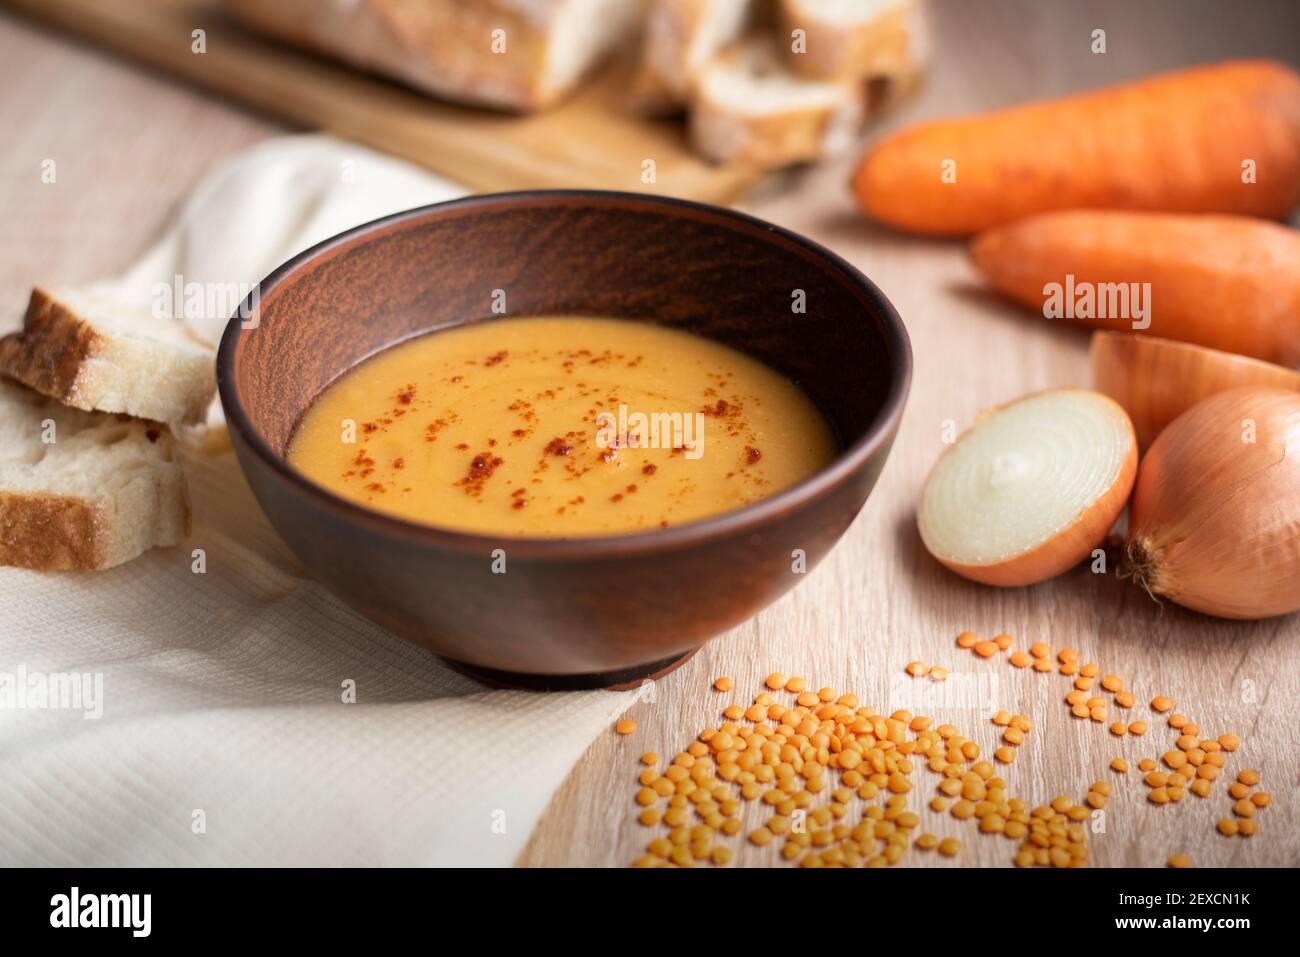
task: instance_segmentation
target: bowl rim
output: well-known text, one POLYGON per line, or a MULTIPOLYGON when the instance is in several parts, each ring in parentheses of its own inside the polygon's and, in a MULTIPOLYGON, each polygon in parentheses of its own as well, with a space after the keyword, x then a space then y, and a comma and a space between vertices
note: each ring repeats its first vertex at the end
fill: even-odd
POLYGON ((392 213, 358 225, 315 244, 282 263, 257 285, 258 304, 247 298, 226 325, 216 353, 216 384, 228 428, 259 458, 300 493, 362 525, 425 544, 488 554, 502 548, 508 557, 564 559, 619 557, 684 547, 721 537, 756 531, 780 515, 814 502, 867 463, 897 431, 909 391, 913 364, 909 335, 894 306, 873 281, 834 251, 795 232, 744 212, 697 201, 653 194, 592 189, 535 189, 472 195, 392 213), (884 401, 862 436, 836 456, 830 464, 774 495, 745 506, 677 526, 615 535, 556 538, 497 535, 454 530, 420 523, 376 511, 338 495, 309 479, 273 450, 252 425, 235 386, 234 367, 239 338, 243 331, 241 315, 270 297, 273 291, 304 267, 330 251, 401 224, 455 210, 575 199, 683 209, 773 234, 840 271, 874 305, 882 318, 886 343, 892 353, 892 377, 884 401))

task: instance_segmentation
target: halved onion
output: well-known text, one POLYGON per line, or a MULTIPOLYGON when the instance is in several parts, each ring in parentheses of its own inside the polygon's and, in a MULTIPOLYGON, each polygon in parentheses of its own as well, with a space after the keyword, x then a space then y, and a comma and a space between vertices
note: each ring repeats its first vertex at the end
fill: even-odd
POLYGON ((1115 399, 1128 413, 1134 425, 1140 451, 1145 452, 1169 423, 1202 399, 1232 388, 1250 385, 1300 391, 1300 372, 1270 363, 1189 343, 1129 333, 1103 331, 1093 334, 1091 348, 1093 382, 1097 390, 1115 399))
POLYGON ((1120 405, 1100 393, 1077 389, 1058 389, 1031 395, 985 413, 938 459, 925 484, 918 509, 918 527, 926 547, 937 560, 964 577, 988 584, 1009 587, 1042 582, 1078 564, 1105 539, 1123 509, 1134 482, 1138 458, 1133 426, 1120 405))

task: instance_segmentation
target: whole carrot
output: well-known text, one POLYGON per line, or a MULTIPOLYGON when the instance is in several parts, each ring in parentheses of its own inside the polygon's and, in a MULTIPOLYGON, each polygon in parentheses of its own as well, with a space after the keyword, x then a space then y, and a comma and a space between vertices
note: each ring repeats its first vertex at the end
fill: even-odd
POLYGON ((884 139, 865 154, 852 183, 861 208, 878 220, 905 230, 941 235, 967 235, 1024 216, 1055 209, 1108 208, 1231 213, 1280 219, 1300 202, 1300 73, 1272 61, 1230 61, 1215 65, 1158 75, 1141 81, 971 117, 923 124, 884 139))
POLYGON ((993 287, 1044 316, 1093 327, 1132 331, 1188 342, 1290 366, 1300 364, 1300 233, 1281 225, 1249 217, 1084 210, 1042 214, 982 233, 971 243, 971 259, 993 287))

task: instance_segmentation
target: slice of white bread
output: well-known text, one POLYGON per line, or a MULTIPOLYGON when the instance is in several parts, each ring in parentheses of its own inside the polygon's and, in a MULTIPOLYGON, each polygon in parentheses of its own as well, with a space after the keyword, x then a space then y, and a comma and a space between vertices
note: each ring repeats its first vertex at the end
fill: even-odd
POLYGON ((186 487, 171 434, 166 426, 123 416, 72 409, 0 376, 0 564, 44 570, 103 569, 128 561, 150 547, 178 543, 188 531, 189 509, 186 487))
POLYGON ((864 117, 864 92, 860 82, 812 79, 791 71, 776 42, 769 36, 753 36, 730 48, 703 71, 697 80, 689 118, 691 139, 698 152, 719 163, 742 162, 768 168, 816 160, 845 151, 854 144, 864 117))
POLYGON ((641 14, 642 0, 226 0, 227 6, 247 24, 263 32, 402 81, 422 90, 460 102, 524 111, 536 110, 554 103, 570 91, 585 74, 634 31, 641 14))
POLYGON ((118 412, 161 422, 191 424, 204 421, 215 390, 215 358, 213 350, 193 337, 182 322, 143 314, 139 304, 126 302, 109 289, 89 288, 51 292, 38 288, 33 290, 22 330, 0 338, 0 371, 44 394, 79 409, 118 412))
POLYGON ((928 54, 928 38, 921 0, 780 0, 779 20, 781 35, 787 39, 788 60, 799 73, 820 78, 912 77, 921 69, 928 54), (797 47, 793 39, 795 30, 803 31, 803 43, 797 47))
POLYGON ((761 3, 757 0, 650 0, 644 23, 640 69, 633 82, 632 105, 646 113, 664 114, 680 110, 688 101, 696 79, 704 67, 722 50, 740 38, 753 23, 761 3))

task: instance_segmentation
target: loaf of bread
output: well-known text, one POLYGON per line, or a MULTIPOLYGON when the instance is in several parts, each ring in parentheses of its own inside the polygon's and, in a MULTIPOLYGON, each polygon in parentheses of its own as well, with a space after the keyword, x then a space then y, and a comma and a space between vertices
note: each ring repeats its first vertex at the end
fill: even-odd
POLYGON ((172 434, 165 425, 117 415, 72 409, 0 376, 0 564, 44 570, 103 569, 125 562, 154 546, 177 544, 188 531, 189 511, 187 493, 172 434))
POLYGON ((864 124, 914 87, 922 72, 928 48, 922 0, 780 0, 777 27, 758 30, 699 69, 693 81, 689 120, 692 141, 697 150, 715 162, 744 162, 770 168, 832 157, 853 143, 864 124))
POLYGON ((776 42, 768 35, 754 35, 730 48, 706 67, 697 80, 689 120, 692 143, 699 152, 718 163, 741 162, 768 168, 811 161, 844 151, 854 143, 864 118, 865 92, 855 81, 812 79, 790 70, 776 42))
POLYGON ((667 114, 682 110, 688 102, 699 74, 722 50, 739 39, 755 21, 763 4, 756 0, 649 0, 645 18, 640 66, 633 83, 632 105, 641 111, 652 114, 667 114))
POLYGON ((192 424, 204 421, 215 391, 215 353, 192 336, 182 322, 141 315, 138 306, 122 302, 113 291, 90 288, 49 291, 37 288, 32 292, 22 330, 0 338, 0 372, 43 394, 79 409, 126 413, 136 417, 175 424, 192 424))
POLYGON ((571 90, 586 73, 635 30, 640 20, 642 0, 226 0, 228 7, 245 23, 263 32, 324 53, 458 102, 522 111, 535 110, 554 103, 571 90))
POLYGON ((921 0, 779 0, 779 28, 784 38, 789 38, 791 52, 788 60, 797 71, 809 76, 826 79, 847 78, 894 78, 914 75, 921 68, 928 53, 928 35, 921 0), (796 31, 802 41, 795 44, 796 31))

